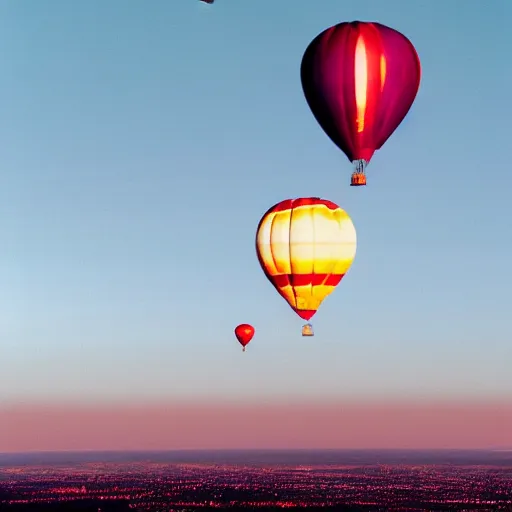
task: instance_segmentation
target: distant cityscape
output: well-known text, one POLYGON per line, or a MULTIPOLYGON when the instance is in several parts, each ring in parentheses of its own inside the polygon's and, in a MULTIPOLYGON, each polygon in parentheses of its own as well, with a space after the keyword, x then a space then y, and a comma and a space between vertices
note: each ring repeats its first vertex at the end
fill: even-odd
POLYGON ((137 511, 182 511, 224 509, 235 510, 274 510, 288 508, 303 508, 329 510, 392 510, 396 511, 477 510, 512 510, 512 452, 411 452, 326 451, 322 452, 176 452, 117 454, 72 453, 0 455, 0 511, 48 511, 73 510, 101 512, 126 510, 137 511))

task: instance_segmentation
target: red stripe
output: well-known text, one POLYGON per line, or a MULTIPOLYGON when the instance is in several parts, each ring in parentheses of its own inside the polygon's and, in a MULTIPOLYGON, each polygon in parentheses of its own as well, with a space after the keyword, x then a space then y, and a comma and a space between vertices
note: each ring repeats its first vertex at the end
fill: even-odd
POLYGON ((304 206, 308 206, 323 205, 332 210, 335 210, 341 208, 333 202, 328 200, 315 197, 311 197, 309 198, 287 199, 273 206, 267 213, 282 211, 299 207, 304 206))
POLYGON ((293 287, 298 286, 306 286, 311 285, 316 286, 320 285, 333 286, 337 286, 345 274, 281 274, 277 275, 269 276, 269 278, 275 286, 282 288, 289 285, 293 287))
POLYGON ((297 313, 299 317, 307 321, 311 319, 315 314, 318 311, 314 310, 301 310, 292 307, 293 310, 297 313))

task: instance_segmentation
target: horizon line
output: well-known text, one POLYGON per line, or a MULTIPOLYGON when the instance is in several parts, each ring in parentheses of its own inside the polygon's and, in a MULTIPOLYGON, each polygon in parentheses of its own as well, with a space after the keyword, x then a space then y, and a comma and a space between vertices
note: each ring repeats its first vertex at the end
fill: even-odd
POLYGON ((376 447, 372 448, 187 448, 165 449, 72 449, 46 450, 29 450, 10 452, 0 452, 0 457, 4 455, 43 454, 62 453, 124 453, 179 453, 184 452, 188 453, 201 452, 290 452, 371 452, 375 451, 386 452, 484 452, 488 453, 503 452, 512 452, 512 448, 418 448, 403 448, 376 447))

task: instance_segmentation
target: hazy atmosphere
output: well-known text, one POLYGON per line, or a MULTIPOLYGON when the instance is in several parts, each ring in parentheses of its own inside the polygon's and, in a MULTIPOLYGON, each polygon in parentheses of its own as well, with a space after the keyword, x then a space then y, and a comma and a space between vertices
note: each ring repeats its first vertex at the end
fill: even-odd
POLYGON ((512 331, 510 313, 512 234, 509 208, 512 177, 506 157, 510 142, 512 72, 503 50, 511 47, 512 2, 495 0, 484 10, 480 1, 363 1, 224 0, 211 7, 193 0, 84 0, 5 3, 0 7, 2 172, 0 178, 0 310, 0 452, 40 449, 114 449, 194 447, 461 447, 512 448, 512 331), (422 82, 410 114, 368 165, 368 187, 349 188, 351 165, 319 128, 302 95, 299 71, 303 50, 318 33, 336 22, 358 19, 390 24, 413 41, 422 62, 422 82), (259 219, 276 201, 299 196, 319 196, 336 202, 350 214, 358 233, 358 251, 351 270, 314 318, 315 338, 300 338, 301 322, 264 277, 255 255, 254 238, 259 219), (257 334, 243 354, 232 332, 243 321, 255 326, 257 334), (246 422, 253 424, 252 438, 236 435, 246 422), (116 425, 131 424, 124 437, 117 437, 116 425), (30 436, 35 424, 41 429, 37 442, 30 436), (294 439, 288 426, 301 424, 294 439), (399 427, 413 429, 404 439, 399 427), (465 436, 456 432, 468 424, 465 436))

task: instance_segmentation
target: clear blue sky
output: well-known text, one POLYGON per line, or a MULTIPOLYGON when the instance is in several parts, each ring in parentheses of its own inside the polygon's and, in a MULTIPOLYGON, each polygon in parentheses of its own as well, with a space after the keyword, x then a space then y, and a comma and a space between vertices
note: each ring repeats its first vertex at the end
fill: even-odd
POLYGON ((27 0, 0 4, 0 402, 27 400, 125 400, 196 397, 269 399, 276 398, 483 397, 512 396, 511 258, 512 248, 510 137, 512 70, 510 64, 512 4, 509 0, 480 1, 402 0, 218 0, 212 7, 195 0, 27 0), (370 163, 366 189, 349 188, 350 164, 320 129, 303 98, 299 75, 302 53, 312 38, 333 23, 355 20, 379 21, 404 33, 416 47, 424 69, 419 94, 407 118, 370 163), (264 277, 254 253, 254 236, 259 219, 268 207, 285 198, 312 195, 334 200, 349 212, 358 232, 358 252, 352 269, 314 318, 316 338, 300 337, 300 320, 264 277), (244 355, 234 339, 233 328, 242 321, 254 324, 257 335, 244 355))

